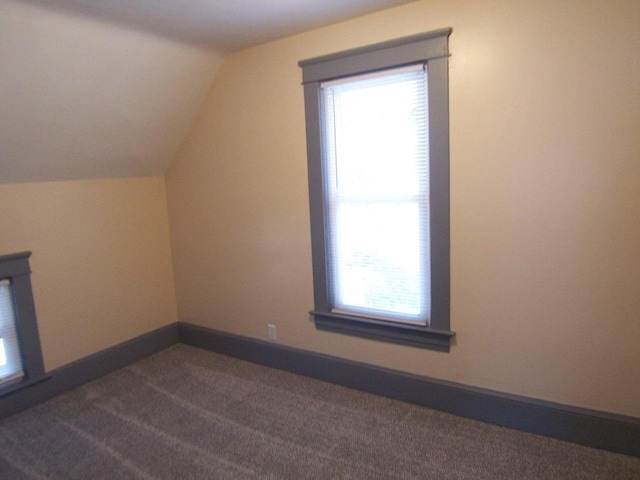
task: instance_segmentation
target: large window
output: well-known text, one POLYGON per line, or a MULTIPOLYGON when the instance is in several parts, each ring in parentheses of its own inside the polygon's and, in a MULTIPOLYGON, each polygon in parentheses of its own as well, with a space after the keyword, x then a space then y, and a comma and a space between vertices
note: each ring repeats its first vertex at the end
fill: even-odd
POLYGON ((300 62, 305 92, 315 303, 312 313, 317 328, 382 340, 448 351, 453 334, 449 328, 449 170, 448 135, 448 37, 452 31, 448 29, 300 62))
POLYGON ((31 287, 29 262, 30 252, 0 256, 0 395, 44 379, 44 370, 31 287))

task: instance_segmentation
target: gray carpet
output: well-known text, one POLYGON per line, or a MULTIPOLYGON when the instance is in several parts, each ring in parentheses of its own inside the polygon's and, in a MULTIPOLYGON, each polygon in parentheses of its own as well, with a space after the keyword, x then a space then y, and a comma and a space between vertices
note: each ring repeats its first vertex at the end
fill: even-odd
POLYGON ((0 422, 0 479, 39 479, 392 479, 640 479, 640 460, 465 419, 263 367, 180 344, 20 414, 0 422))

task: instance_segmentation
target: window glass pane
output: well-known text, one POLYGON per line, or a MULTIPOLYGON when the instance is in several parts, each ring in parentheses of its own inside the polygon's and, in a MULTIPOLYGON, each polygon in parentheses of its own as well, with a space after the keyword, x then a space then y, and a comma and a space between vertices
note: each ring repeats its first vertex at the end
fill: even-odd
POLYGON ((381 316, 395 315, 399 319, 421 321, 425 314, 425 262, 421 234, 420 207, 418 203, 337 203, 333 216, 335 233, 332 237, 332 274, 334 281, 335 308, 341 310, 358 309, 363 313, 381 316))
POLYGON ((322 86, 322 105, 325 167, 327 178, 326 193, 329 239, 328 259, 332 302, 335 310, 398 321, 427 323, 429 306, 428 183, 428 138, 425 70, 420 66, 409 71, 403 70, 327 83, 322 86))
POLYGON ((0 385, 16 379, 22 378, 24 374, 20 354, 17 334, 15 324, 15 313, 11 291, 11 284, 7 281, 0 281, 0 385))

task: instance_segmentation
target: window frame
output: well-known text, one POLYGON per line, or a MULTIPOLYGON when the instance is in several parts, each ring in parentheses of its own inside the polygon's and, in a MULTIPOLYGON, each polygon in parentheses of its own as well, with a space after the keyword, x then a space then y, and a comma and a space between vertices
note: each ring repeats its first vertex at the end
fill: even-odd
POLYGON ((14 303, 16 322, 16 327, 24 374, 22 379, 7 383, 0 388, 0 396, 29 386, 46 378, 40 342, 30 277, 31 271, 29 263, 31 252, 24 252, 0 256, 0 279, 9 279, 14 303))
POLYGON ((450 330, 450 232, 449 157, 448 40, 452 30, 447 28, 301 61, 299 65, 302 69, 306 126, 308 174, 314 295, 314 308, 310 313, 317 329, 394 343, 448 352, 455 333, 450 330), (410 65, 424 62, 428 72, 429 174, 431 289, 431 311, 429 323, 425 326, 405 324, 333 312, 330 298, 327 248, 323 152, 321 124, 320 86, 322 82, 410 65))

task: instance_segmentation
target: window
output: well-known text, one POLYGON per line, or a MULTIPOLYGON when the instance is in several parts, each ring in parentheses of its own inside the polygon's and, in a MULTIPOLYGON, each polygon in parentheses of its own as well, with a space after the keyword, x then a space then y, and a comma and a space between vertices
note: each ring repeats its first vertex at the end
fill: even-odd
POLYGON ((24 375, 18 342, 17 332, 15 322, 15 310, 11 293, 11 284, 9 280, 0 280, 0 385, 19 379, 23 378, 24 375))
POLYGON ((453 334, 449 327, 449 173, 448 106, 448 40, 451 30, 447 29, 299 62, 302 68, 305 99, 315 306, 311 313, 318 329, 440 350, 448 351, 453 334))
POLYGON ((0 395, 44 379, 44 369, 38 333, 30 279, 29 257, 30 252, 0 256, 0 395))

